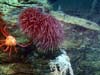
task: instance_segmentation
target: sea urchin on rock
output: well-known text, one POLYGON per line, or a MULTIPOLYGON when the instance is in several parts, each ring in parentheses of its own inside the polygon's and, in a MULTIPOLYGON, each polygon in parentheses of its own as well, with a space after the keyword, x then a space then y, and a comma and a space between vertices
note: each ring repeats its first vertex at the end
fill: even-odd
POLYGON ((63 29, 60 22, 54 18, 54 17, 49 14, 43 13, 41 11, 40 12, 38 8, 26 8, 28 9, 24 9, 19 16, 19 24, 22 31, 23 32, 29 37, 33 39, 34 46, 35 44, 36 46, 36 47, 41 49, 45 51, 48 50, 55 50, 53 49, 58 48, 59 44, 63 41, 64 34, 63 29))

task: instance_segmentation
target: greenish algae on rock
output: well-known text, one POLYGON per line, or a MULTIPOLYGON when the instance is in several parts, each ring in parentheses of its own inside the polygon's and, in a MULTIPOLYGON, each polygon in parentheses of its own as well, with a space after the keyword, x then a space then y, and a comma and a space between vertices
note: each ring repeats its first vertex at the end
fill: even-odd
POLYGON ((100 26, 94 22, 81 18, 73 16, 67 15, 69 14, 65 14, 62 12, 58 12, 60 11, 56 12, 58 11, 51 11, 51 13, 54 17, 60 21, 65 22, 67 26, 67 22, 68 23, 71 25, 75 25, 85 27, 85 28, 93 30, 100 31, 100 26))

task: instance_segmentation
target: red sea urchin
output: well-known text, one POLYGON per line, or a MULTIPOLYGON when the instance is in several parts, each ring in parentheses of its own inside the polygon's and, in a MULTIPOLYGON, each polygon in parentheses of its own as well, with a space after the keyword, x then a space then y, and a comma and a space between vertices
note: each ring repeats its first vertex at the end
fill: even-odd
POLYGON ((38 8, 28 8, 24 10, 23 10, 20 15, 19 18, 19 24, 22 31, 23 32, 27 35, 29 35, 27 36, 33 39, 34 46, 35 45, 37 46, 35 47, 45 50, 55 50, 53 49, 58 48, 59 44, 63 41, 64 34, 63 29, 61 26, 61 23, 52 16, 50 14, 42 13, 41 10, 40 12, 38 8))

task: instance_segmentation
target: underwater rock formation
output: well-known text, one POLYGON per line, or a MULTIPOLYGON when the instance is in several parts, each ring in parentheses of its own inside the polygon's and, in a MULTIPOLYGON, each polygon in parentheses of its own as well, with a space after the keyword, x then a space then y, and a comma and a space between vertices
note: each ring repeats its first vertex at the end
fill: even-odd
MULTIPOLYGON (((65 32, 64 46, 59 47, 61 48, 63 47, 67 48, 68 55, 71 59, 72 66, 74 70, 75 75, 100 75, 100 67, 99 69, 100 63, 100 45, 99 47, 100 41, 100 32, 99 34, 99 35, 97 34, 99 30, 100 31, 100 26, 97 24, 93 22, 86 19, 81 18, 74 16, 69 15, 62 12, 56 11, 48 10, 47 15, 48 13, 53 16, 58 20, 61 21, 62 24, 64 24, 65 32), (98 36, 98 38, 96 37, 98 36), (87 47, 89 48, 86 48, 87 47)), ((0 49, 0 75, 37 75, 45 75, 43 69, 47 70, 47 64, 50 59, 49 60, 41 59, 46 56, 45 55, 46 53, 40 56, 43 56, 39 58, 36 57, 36 59, 33 54, 30 54, 31 52, 26 54, 25 53, 24 51, 26 50, 26 52, 29 51, 34 51, 36 50, 32 47, 34 46, 32 45, 26 48, 17 47, 19 50, 17 54, 13 53, 12 58, 11 60, 8 60, 8 54, 2 52, 2 49, 0 49), (29 60, 27 56, 29 55, 30 59, 31 57, 30 61, 29 60), (28 63, 31 61, 34 61, 30 63, 32 64, 28 63), (29 66, 33 66, 34 67, 29 67, 29 66)), ((18 16, 20 12, 21 11, 25 8, 30 7, 34 7, 43 6, 44 10, 47 10, 45 9, 49 7, 47 6, 45 6, 47 2, 47 0, 22 0, 23 2, 20 2, 21 0, 19 0, 16 2, 17 0, 0 0, 0 10, 5 14, 3 17, 9 25, 8 26, 11 34, 16 37, 17 42, 20 43, 26 43, 29 41, 29 37, 28 40, 24 34, 22 34, 22 33, 17 26, 18 26, 18 16), (2 3, 2 1, 7 1, 7 3, 2 3), (25 1, 29 1, 28 3, 25 1), (32 2, 33 4, 30 3, 32 2), (39 2, 40 1, 42 2, 39 2), (17 7, 18 6, 20 7, 17 7), (13 27, 14 26, 16 27, 13 27)), ((0 28, 2 24, 3 25, 2 21, 0 21, 0 28)), ((0 39, 2 37, 1 33, 0 35, 0 39)), ((51 56, 53 55, 48 55, 51 56)), ((1 13, 0 15, 2 15, 1 13)), ((45 13, 46 15, 46 12, 45 13)), ((5 23, 4 24, 5 26, 5 23)))
POLYGON ((100 26, 96 23, 85 19, 73 16, 68 15, 63 13, 64 12, 61 12, 57 11, 59 12, 55 11, 51 11, 51 14, 58 20, 66 23, 66 24, 70 23, 68 24, 73 25, 79 26, 92 30, 100 31, 100 26))

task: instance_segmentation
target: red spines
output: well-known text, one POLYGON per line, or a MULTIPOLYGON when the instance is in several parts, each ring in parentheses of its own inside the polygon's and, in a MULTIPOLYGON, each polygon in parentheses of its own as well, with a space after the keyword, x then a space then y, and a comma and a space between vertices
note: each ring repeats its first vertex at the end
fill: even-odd
POLYGON ((61 26, 61 23, 52 16, 48 14, 44 14, 39 11, 38 9, 34 8, 28 8, 24 10, 23 10, 20 15, 19 18, 19 23, 20 27, 25 34, 26 34, 33 39, 33 42, 37 47, 45 50, 57 48, 58 46, 62 41, 64 36, 63 29, 61 26))

